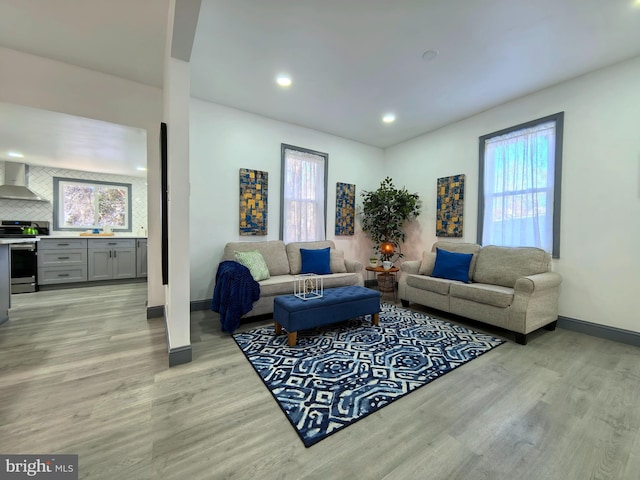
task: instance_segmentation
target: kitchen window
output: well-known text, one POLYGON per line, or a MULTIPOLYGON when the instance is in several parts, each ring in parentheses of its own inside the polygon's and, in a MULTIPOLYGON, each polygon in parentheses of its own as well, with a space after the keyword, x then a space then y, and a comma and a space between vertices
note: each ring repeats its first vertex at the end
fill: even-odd
POLYGON ((285 243, 307 241, 314 241, 325 240, 326 201, 328 164, 328 154, 314 151, 282 143, 281 148, 282 169, 281 238, 285 243))
POLYGON ((54 177, 54 230, 73 230, 102 229, 109 226, 113 231, 131 232, 132 209, 131 200, 131 184, 54 177))
POLYGON ((563 112, 552 115, 480 137, 480 160, 478 242, 483 245, 526 246, 538 247, 552 254, 553 258, 559 258, 560 242, 560 197, 562 162, 563 112))

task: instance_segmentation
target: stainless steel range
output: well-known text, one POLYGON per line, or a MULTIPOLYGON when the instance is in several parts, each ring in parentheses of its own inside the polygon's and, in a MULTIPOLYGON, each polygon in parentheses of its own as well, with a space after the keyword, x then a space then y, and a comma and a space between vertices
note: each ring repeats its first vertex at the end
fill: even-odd
MULTIPOLYGON (((26 243, 22 244, 18 243, 10 245, 11 257, 11 294, 33 292, 37 291, 37 242, 35 243, 26 243)), ((0 237, 5 238, 35 238, 36 236, 49 235, 49 222, 44 221, 38 222, 19 220, 4 220, 0 222, 0 237)))

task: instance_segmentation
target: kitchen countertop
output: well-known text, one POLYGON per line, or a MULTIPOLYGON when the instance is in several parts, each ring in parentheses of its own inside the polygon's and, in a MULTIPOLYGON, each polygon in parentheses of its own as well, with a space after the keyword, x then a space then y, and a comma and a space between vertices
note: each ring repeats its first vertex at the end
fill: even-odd
POLYGON ((87 235, 81 236, 78 234, 65 234, 61 235, 54 234, 46 236, 39 236, 38 239, 90 239, 147 239, 148 237, 144 236, 129 234, 118 234, 111 236, 95 236, 87 235))

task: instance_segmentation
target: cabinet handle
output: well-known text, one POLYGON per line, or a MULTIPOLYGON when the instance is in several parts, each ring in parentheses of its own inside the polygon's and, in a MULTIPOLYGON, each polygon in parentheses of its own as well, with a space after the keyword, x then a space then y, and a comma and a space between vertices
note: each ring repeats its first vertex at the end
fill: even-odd
POLYGON ((59 260, 64 260, 69 259, 68 255, 67 257, 58 257, 59 260))
POLYGON ((114 258, 116 258, 117 254, 117 253, 115 250, 113 253, 114 258))
POLYGON ((112 256, 112 251, 109 251, 109 258, 113 257, 112 256))
POLYGON ((67 277, 70 275, 67 273, 63 274, 58 274, 58 277, 67 277))
POLYGON ((117 245, 117 242, 109 242, 108 245, 117 245))
POLYGON ((69 243, 59 243, 56 245, 61 246, 69 246, 69 243))

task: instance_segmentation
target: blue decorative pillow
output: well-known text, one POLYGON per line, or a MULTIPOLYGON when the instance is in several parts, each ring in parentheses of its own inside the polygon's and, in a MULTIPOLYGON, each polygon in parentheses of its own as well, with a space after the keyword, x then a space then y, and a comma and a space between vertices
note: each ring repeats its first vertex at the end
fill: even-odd
POLYGON ((431 274, 432 277, 447 279, 452 280, 457 280, 462 282, 469 283, 469 269, 473 254, 456 253, 436 248, 436 256, 435 265, 431 274))
POLYGON ((301 274, 306 274, 311 273, 321 275, 331 273, 330 264, 330 247, 322 249, 300 249, 301 259, 301 274))

